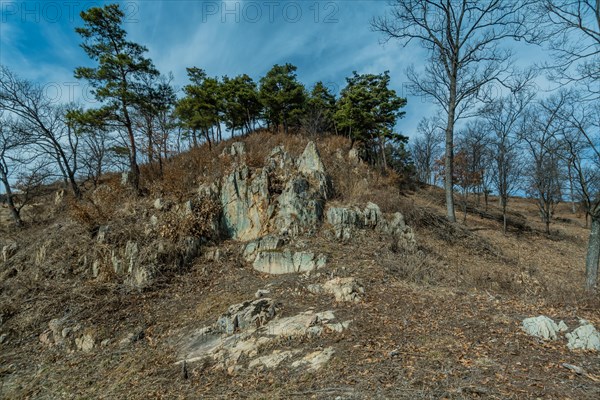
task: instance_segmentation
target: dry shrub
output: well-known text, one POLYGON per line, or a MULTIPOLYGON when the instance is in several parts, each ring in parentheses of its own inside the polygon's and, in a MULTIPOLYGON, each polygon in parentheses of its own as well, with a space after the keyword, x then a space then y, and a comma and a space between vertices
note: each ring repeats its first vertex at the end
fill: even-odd
POLYGON ((449 245, 460 245, 476 254, 485 255, 490 255, 494 257, 502 258, 502 251, 494 246, 491 242, 460 224, 450 222, 443 216, 425 207, 411 207, 409 208, 405 206, 404 211, 405 221, 414 228, 422 228, 434 234, 438 239, 442 240, 449 245))
POLYGON ((384 267, 397 278, 409 282, 419 284, 431 285, 439 283, 445 280, 446 268, 441 262, 428 252, 421 249, 416 249, 412 250, 406 249, 396 249, 392 244, 392 250, 395 254, 393 258, 386 260, 384 267))
POLYGON ((97 229, 98 226, 104 225, 113 219, 116 213, 122 209, 124 201, 131 195, 116 179, 107 182, 99 186, 92 192, 85 195, 83 199, 77 200, 69 197, 69 209, 71 217, 77 222, 92 230, 97 229))
POLYGON ((172 210, 165 215, 161 224, 158 230, 161 237, 174 241, 189 236, 195 237, 214 238, 218 232, 218 225, 221 212, 221 206, 219 202, 214 199, 203 197, 197 200, 188 202, 186 206, 189 208, 183 211, 172 210))

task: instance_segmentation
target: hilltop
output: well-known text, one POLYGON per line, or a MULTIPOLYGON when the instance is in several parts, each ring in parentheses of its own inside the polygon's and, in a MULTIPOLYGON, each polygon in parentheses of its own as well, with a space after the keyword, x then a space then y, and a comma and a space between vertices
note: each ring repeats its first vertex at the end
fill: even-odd
POLYGON ((475 198, 468 205, 466 223, 451 224, 444 217, 444 193, 436 187, 415 187, 392 172, 371 168, 347 139, 338 136, 314 138, 261 132, 193 149, 166 162, 161 172, 154 166, 142 166, 142 196, 134 195, 118 173, 104 176, 96 187, 86 187, 82 201, 59 189, 23 211, 27 226, 20 231, 8 226, 2 213, 0 277, 0 392, 3 398, 335 398, 347 399, 380 398, 599 398, 600 370, 597 351, 570 350, 562 333, 556 340, 543 340, 526 334, 520 327, 525 318, 545 315, 575 330, 583 319, 600 328, 599 299, 583 292, 584 262, 588 232, 583 218, 561 203, 548 236, 532 200, 511 198, 508 233, 502 234, 501 214, 493 197, 487 207, 475 198))

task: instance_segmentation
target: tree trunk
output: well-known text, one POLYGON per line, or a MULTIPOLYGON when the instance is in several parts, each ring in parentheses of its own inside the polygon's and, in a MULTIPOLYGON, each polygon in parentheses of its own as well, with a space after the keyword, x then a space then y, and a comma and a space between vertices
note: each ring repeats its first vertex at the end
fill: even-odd
POLYGON ((600 258, 600 214, 597 213, 592 216, 591 229, 589 238, 588 249, 586 259, 586 281, 585 286, 587 291, 593 292, 596 290, 598 271, 598 266, 600 258))
POLYGON ((503 233, 506 234, 507 232, 507 211, 506 213, 507 205, 507 201, 505 198, 501 198, 502 205, 503 223, 503 233))
POLYGON ((22 227, 23 223, 19 212, 15 206, 12 192, 6 171, 0 168, 0 177, 4 185, 6 194, 7 202, 11 216, 17 227, 22 227))
POLYGON ((447 125, 445 134, 446 138, 445 161, 445 189, 447 212, 447 217, 449 221, 456 222, 453 189, 453 176, 454 160, 453 135, 455 119, 456 97, 456 77, 452 75, 450 85, 450 92, 447 125))
POLYGON ((140 177, 140 172, 139 167, 137 163, 137 148, 133 131, 132 125, 127 108, 127 106, 124 102, 122 105, 125 119, 125 124, 127 131, 130 144, 130 171, 129 175, 131 187, 133 188, 136 193, 139 193, 140 177))

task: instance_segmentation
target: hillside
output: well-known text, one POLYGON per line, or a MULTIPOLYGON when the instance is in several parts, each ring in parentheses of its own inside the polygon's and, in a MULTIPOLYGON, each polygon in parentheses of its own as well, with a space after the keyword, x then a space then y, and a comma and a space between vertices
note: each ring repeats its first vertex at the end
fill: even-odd
POLYGON ((532 200, 511 198, 508 234, 503 235, 495 199, 486 207, 474 198, 469 204, 466 223, 450 224, 444 218, 443 191, 433 187, 411 188, 392 172, 385 176, 369 168, 343 137, 325 137, 311 141, 305 137, 259 133, 186 152, 165 164, 162 177, 156 167, 142 167, 143 196, 133 196, 117 175, 106 176, 97 188, 87 187, 82 202, 60 192, 25 210, 26 229, 10 228, 2 207, 0 278, 0 394, 2 398, 137 398, 242 398, 389 399, 542 398, 597 399, 600 395, 600 353, 589 350, 569 350, 563 333, 555 340, 543 340, 526 334, 521 328, 523 319, 543 315, 567 324, 571 332, 583 319, 600 328, 599 299, 582 291, 588 230, 582 216, 571 213, 568 204, 561 204, 547 236, 532 200))

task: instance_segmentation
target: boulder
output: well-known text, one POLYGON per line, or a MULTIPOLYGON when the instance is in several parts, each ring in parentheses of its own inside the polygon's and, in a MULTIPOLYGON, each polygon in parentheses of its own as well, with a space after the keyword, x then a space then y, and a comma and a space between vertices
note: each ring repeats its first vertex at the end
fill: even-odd
POLYGON ((283 274, 307 272, 316 270, 325 266, 327 257, 321 254, 315 256, 315 253, 307 251, 295 252, 287 250, 285 251, 264 251, 258 253, 253 263, 253 268, 258 271, 270 274, 278 275, 283 274))
POLYGON ((557 324, 551 319, 546 316, 542 316, 527 318, 522 322, 522 329, 529 335, 534 336, 540 338, 544 340, 556 340, 558 337, 559 328, 557 324))
POLYGON ((568 340, 568 348, 572 350, 577 349, 593 350, 600 351, 600 334, 594 326, 585 321, 583 325, 580 326, 572 332, 565 335, 568 340))

